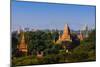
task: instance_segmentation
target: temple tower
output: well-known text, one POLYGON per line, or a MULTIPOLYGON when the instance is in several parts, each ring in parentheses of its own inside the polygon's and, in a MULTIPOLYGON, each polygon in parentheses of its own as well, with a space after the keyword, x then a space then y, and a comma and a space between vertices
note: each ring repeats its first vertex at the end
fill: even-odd
POLYGON ((88 26, 86 23, 83 28, 83 34, 86 39, 88 36, 89 31, 88 26))
POLYGON ((72 41, 71 38, 70 30, 68 24, 65 24, 63 33, 61 37, 61 41, 72 41))
POLYGON ((83 39, 83 35, 81 31, 80 32, 78 36, 78 37, 80 40, 81 42, 84 38, 83 39))
POLYGON ((17 32, 17 34, 20 34, 20 29, 18 29, 17 32))
POLYGON ((27 51, 27 44, 25 43, 25 39, 24 32, 22 32, 21 35, 21 40, 19 45, 18 46, 19 51, 26 53, 27 53, 28 49, 27 51))

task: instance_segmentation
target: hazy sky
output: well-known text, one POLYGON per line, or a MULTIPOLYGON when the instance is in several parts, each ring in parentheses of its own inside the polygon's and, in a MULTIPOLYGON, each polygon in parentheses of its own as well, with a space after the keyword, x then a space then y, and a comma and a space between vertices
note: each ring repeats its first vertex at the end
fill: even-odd
POLYGON ((25 27, 23 28, 27 27, 37 29, 63 29, 64 25, 64 24, 68 24, 70 28, 74 30, 78 30, 84 26, 86 24, 90 27, 94 27, 95 25, 95 6, 86 6, 74 5, 70 4, 72 5, 66 4, 67 5, 63 4, 54 4, 42 3, 30 2, 26 2, 12 1, 11 6, 11 22, 12 30, 15 30, 19 28, 20 27, 25 27))

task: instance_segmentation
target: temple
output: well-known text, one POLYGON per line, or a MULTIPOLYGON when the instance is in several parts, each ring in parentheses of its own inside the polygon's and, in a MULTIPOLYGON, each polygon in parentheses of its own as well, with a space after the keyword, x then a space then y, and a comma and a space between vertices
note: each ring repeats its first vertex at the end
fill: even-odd
POLYGON ((24 53, 27 53, 28 49, 27 51, 27 44, 25 43, 25 39, 24 32, 22 32, 21 35, 21 39, 20 43, 17 47, 19 50, 20 51, 24 53))
POLYGON ((65 24, 63 33, 61 37, 61 41, 71 41, 71 37, 70 30, 68 24, 65 24))
POLYGON ((83 39, 83 35, 81 31, 80 32, 78 36, 78 37, 80 40, 81 42, 84 38, 83 39))
POLYGON ((59 40, 58 38, 57 43, 64 41, 72 41, 71 36, 70 29, 68 25, 69 24, 65 24, 62 36, 59 31, 59 40))

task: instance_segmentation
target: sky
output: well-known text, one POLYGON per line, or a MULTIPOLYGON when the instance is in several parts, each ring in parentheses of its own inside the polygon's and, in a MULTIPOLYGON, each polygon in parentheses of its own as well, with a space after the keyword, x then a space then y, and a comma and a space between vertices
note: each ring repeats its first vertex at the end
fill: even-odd
POLYGON ((83 26, 87 24, 89 28, 95 27, 95 6, 88 6, 88 5, 86 6, 70 4, 60 4, 48 3, 32 2, 26 2, 22 1, 24 2, 16 1, 12 0, 11 5, 11 28, 12 30, 16 30, 20 28, 20 27, 23 28, 27 28, 25 27, 36 29, 57 29, 61 30, 63 29, 65 24, 68 24, 70 28, 71 29, 75 30, 79 30, 82 29, 83 26))

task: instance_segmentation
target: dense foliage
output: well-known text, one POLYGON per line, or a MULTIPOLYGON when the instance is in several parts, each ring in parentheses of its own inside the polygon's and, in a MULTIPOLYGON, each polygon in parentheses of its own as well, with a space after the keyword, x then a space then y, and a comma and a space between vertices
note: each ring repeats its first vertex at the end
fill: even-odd
POLYGON ((38 30, 33 32, 31 31, 29 31, 25 32, 25 39, 27 40, 25 40, 28 46, 28 55, 17 56, 15 56, 19 54, 18 53, 16 54, 17 49, 17 45, 20 41, 20 34, 19 36, 16 32, 12 33, 12 65, 23 65, 38 64, 44 64, 57 63, 70 62, 74 62, 89 61, 95 61, 96 57, 95 54, 96 56, 96 52, 95 49, 96 49, 95 45, 96 47, 95 42, 95 30, 92 30, 89 34, 88 38, 84 39, 83 41, 79 41, 79 40, 75 34, 72 34, 72 42, 67 42, 67 45, 64 41, 64 43, 57 44, 53 42, 55 42, 55 40, 56 42, 59 36, 58 31, 52 31, 54 32, 48 31, 42 31, 38 30), (43 58, 37 58, 37 54, 36 53, 38 50, 39 52, 42 51, 44 53, 43 58), (65 48, 62 47, 65 46, 65 48))

